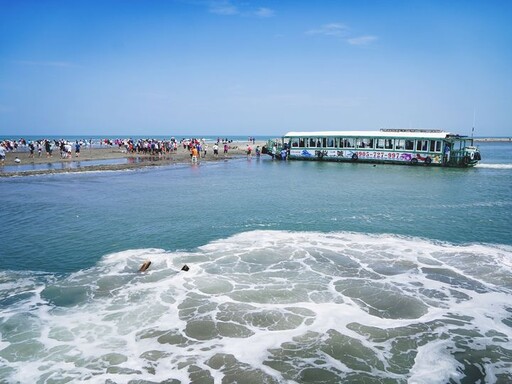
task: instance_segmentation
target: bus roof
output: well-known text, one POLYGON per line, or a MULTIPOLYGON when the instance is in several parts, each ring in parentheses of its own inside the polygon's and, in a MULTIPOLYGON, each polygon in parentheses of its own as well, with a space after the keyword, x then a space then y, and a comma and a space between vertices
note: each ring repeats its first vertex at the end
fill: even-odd
POLYGON ((437 139, 444 139, 449 137, 454 138, 461 138, 466 137, 453 134, 445 131, 437 130, 421 130, 399 129, 385 129, 377 131, 307 131, 309 132, 292 131, 285 134, 284 137, 326 137, 330 136, 349 137, 356 137, 360 138, 367 137, 374 137, 385 138, 389 137, 394 138, 414 138, 437 139))

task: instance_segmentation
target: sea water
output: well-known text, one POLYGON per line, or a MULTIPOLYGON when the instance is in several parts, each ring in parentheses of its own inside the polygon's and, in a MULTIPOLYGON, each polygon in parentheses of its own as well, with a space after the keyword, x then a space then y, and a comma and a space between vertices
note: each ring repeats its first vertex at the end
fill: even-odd
POLYGON ((505 143, 480 144, 483 162, 471 170, 385 165, 273 161, 269 158, 236 159, 225 162, 173 165, 138 170, 5 178, 0 180, 0 383, 341 383, 512 383, 512 145, 505 143), (149 271, 138 273, 141 263, 151 260, 149 271))

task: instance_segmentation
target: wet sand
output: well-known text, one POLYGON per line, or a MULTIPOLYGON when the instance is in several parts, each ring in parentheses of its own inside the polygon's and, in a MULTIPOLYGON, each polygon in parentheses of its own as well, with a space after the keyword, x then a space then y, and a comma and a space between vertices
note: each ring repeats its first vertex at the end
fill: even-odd
MULTIPOLYGON (((72 158, 61 158, 59 149, 54 150, 52 157, 48 157, 44 151, 39 157, 36 149, 33 159, 28 151, 7 152, 5 160, 0 166, 0 177, 26 176, 30 175, 75 172, 106 171, 114 171, 181 163, 191 163, 190 152, 181 145, 176 151, 159 156, 134 153, 128 153, 124 148, 106 146, 102 148, 82 149, 78 158, 72 151, 72 158), (3 170, 4 166, 18 166, 31 164, 50 164, 54 166, 50 169, 9 171, 3 170), (127 159, 125 163, 113 164, 86 165, 88 161, 112 160, 110 159, 127 159), (66 163, 71 163, 80 161, 80 167, 66 168, 66 163), (21 161, 19 163, 15 162, 16 157, 21 161), (56 169, 55 165, 62 166, 56 169)), ((219 154, 217 158, 213 154, 212 144, 209 147, 206 156, 198 158, 198 163, 216 161, 223 161, 236 158, 246 157, 247 143, 231 143, 227 155, 223 155, 223 146, 219 145, 219 154)), ((255 149, 258 144, 260 148, 264 145, 263 141, 251 144, 253 158, 255 155, 255 149)))

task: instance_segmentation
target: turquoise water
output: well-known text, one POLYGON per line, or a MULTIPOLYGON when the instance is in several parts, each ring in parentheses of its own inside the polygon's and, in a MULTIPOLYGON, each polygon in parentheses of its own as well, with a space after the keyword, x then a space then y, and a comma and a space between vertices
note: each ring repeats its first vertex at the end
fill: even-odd
POLYGON ((512 382, 512 145, 507 143, 481 143, 482 161, 474 170, 381 165, 270 161, 267 157, 213 163, 173 165, 133 171, 49 175, 0 179, 2 230, 0 234, 0 378, 7 382, 138 382, 187 382, 208 383, 235 382, 316 382, 421 383, 512 382), (153 262, 146 275, 135 272, 147 258, 153 262), (178 271, 184 263, 190 266, 190 272, 178 271))

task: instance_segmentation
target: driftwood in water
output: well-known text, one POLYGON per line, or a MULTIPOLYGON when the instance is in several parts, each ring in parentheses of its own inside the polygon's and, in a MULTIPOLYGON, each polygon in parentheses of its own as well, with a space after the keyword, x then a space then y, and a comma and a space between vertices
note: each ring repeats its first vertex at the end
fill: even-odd
POLYGON ((142 264, 142 265, 139 270, 140 272, 144 272, 148 269, 151 264, 151 261, 147 260, 142 264))

